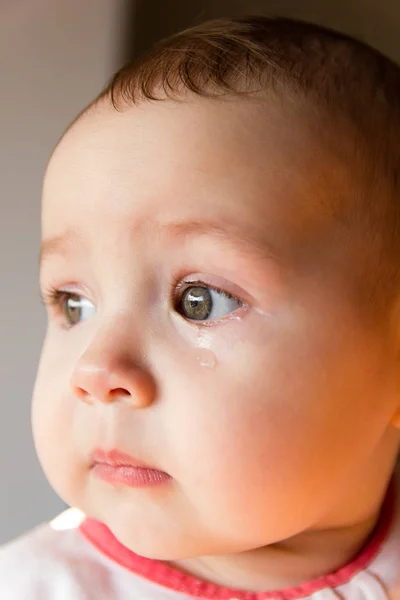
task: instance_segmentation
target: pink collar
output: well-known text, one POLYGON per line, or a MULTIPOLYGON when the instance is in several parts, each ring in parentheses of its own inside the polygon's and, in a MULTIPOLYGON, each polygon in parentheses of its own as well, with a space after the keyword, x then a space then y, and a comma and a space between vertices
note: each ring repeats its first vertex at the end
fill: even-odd
POLYGON ((381 516, 375 528, 364 547, 360 552, 350 563, 331 574, 305 583, 297 587, 288 588, 279 591, 259 592, 250 592, 222 587, 196 578, 166 565, 162 562, 142 557, 136 554, 121 544, 104 524, 91 518, 86 518, 80 526, 80 530, 88 540, 102 553, 120 565, 138 575, 166 588, 197 598, 203 598, 211 600, 229 600, 233 598, 240 600, 299 600, 325 588, 336 588, 347 583, 358 573, 366 569, 376 557, 389 533, 395 510, 395 488, 393 480, 389 486, 382 508, 381 516))

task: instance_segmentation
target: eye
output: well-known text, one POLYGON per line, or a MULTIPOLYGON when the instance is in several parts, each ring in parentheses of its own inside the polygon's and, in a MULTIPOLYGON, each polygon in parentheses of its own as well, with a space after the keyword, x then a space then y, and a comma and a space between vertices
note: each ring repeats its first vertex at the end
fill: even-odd
POLYGON ((89 300, 79 295, 64 292, 61 292, 60 303, 65 318, 70 326, 75 325, 80 322, 89 319, 95 312, 95 307, 89 300))
POLYGON ((189 320, 201 321, 216 320, 220 319, 236 310, 242 306, 243 302, 223 290, 219 290, 203 285, 195 285, 187 287, 181 294, 176 310, 185 318, 189 320))
POLYGON ((67 324, 67 328, 74 326, 80 322, 88 319, 95 314, 95 306, 88 300, 80 295, 56 289, 52 289, 42 294, 42 299, 44 304, 54 308, 57 313, 61 313, 67 324))

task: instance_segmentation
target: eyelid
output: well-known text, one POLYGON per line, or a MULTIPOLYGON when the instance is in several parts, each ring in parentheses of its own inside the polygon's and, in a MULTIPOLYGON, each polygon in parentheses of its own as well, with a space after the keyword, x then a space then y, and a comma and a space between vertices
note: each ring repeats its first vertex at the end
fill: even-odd
POLYGON ((83 285, 76 282, 72 282, 65 284, 57 284, 52 283, 48 284, 44 284, 40 286, 40 296, 45 304, 46 303, 46 299, 50 299, 53 294, 58 293, 59 295, 66 294, 73 296, 79 296, 92 303, 93 305, 98 306, 100 302, 95 302, 89 290, 83 285))

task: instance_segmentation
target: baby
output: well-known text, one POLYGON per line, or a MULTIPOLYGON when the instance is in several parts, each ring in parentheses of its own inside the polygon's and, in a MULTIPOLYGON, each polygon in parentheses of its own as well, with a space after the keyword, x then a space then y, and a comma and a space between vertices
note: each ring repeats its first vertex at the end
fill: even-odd
POLYGON ((40 285, 49 320, 33 397, 33 431, 39 458, 51 486, 72 509, 0 550, 0 596, 7 600, 183 600, 192 598, 258 600, 396 600, 400 599, 400 477, 395 475, 400 431, 400 68, 363 43, 313 25, 284 19, 245 17, 207 22, 166 39, 139 61, 120 70, 100 96, 75 119, 53 152, 44 180, 40 285))

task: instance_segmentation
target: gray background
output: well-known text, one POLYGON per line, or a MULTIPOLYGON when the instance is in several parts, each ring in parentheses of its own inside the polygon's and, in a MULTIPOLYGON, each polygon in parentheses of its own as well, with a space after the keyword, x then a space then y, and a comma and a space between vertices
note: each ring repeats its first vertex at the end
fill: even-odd
POLYGON ((128 58, 148 48, 154 40, 209 17, 243 13, 257 13, 298 17, 329 25, 361 37, 400 62, 400 5, 398 0, 184 0, 145 0, 133 2, 116 0, 0 0, 0 68, 1 78, 0 111, 0 287, 1 293, 0 332, 0 377, 2 409, 0 415, 0 544, 55 514, 64 507, 44 479, 35 456, 30 429, 30 400, 45 324, 45 315, 39 301, 37 277, 37 258, 40 235, 40 192, 42 175, 49 155, 62 132, 78 112, 98 93, 114 70, 128 58))

